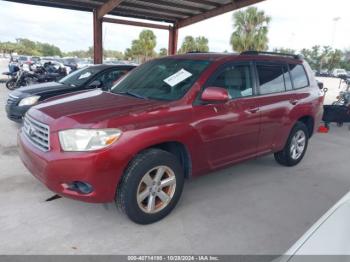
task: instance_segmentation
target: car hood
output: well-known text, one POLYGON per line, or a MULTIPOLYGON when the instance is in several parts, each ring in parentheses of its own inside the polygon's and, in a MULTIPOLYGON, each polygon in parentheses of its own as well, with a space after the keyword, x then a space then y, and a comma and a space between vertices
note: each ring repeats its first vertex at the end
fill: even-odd
POLYGON ((78 124, 83 127, 84 125, 89 126, 96 125, 100 126, 102 122, 106 122, 120 118, 126 118, 131 115, 136 116, 134 115, 145 113, 146 111, 153 110, 166 103, 152 100, 146 100, 120 95, 114 94, 100 90, 86 92, 67 96, 36 105, 29 111, 30 115, 40 121, 41 120, 49 124, 54 121, 59 119, 61 121, 56 121, 56 124, 70 128, 74 127, 74 124, 78 124))
POLYGON ((41 83, 19 88, 12 92, 13 96, 21 97, 31 95, 38 95, 51 92, 53 91, 67 89, 72 89, 72 87, 67 86, 63 84, 56 82, 48 82, 44 83, 41 83))

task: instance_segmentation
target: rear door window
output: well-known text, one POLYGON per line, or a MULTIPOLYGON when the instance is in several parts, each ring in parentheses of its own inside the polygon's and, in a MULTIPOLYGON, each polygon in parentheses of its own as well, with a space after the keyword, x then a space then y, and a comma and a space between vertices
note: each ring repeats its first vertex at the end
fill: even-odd
POLYGON ((290 64, 289 66, 292 78, 293 83, 294 85, 294 89, 299 89, 304 88, 309 86, 309 83, 308 78, 306 74, 306 72, 303 66, 301 65, 290 64))
POLYGON ((260 93, 261 95, 277 93, 286 91, 285 82, 285 73, 282 65, 274 64, 270 64, 258 63, 257 66, 257 70, 260 87, 260 93))

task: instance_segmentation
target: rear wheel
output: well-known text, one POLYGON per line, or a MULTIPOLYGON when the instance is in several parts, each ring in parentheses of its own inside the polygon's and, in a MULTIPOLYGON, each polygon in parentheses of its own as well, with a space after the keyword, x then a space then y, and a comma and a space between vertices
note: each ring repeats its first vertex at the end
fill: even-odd
POLYGON ((309 136, 308 129, 305 124, 301 122, 297 122, 293 128, 288 139, 286 144, 283 150, 274 154, 275 160, 280 164, 286 166, 294 166, 298 164, 303 158, 305 154, 307 149, 309 136))
POLYGON ((140 224, 149 224, 160 220, 169 214, 176 205, 182 192, 184 181, 184 174, 183 169, 176 156, 168 152, 157 149, 149 149, 136 156, 127 169, 117 189, 116 200, 117 206, 133 221, 140 224))

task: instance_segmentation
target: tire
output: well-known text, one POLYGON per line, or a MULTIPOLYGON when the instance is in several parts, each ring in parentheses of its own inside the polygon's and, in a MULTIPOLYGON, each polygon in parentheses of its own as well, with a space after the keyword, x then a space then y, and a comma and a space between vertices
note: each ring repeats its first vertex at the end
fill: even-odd
POLYGON ((118 208, 122 210, 133 222, 140 224, 148 224, 156 222, 162 219, 172 211, 180 198, 183 189, 184 181, 184 170, 176 156, 166 151, 158 149, 148 149, 137 155, 131 162, 125 172, 117 188, 116 197, 115 201, 118 208), (166 185, 165 181, 171 181, 172 185, 162 187, 160 184, 166 185), (157 180, 157 173, 161 174, 164 170, 164 174, 157 180), (169 201, 162 201, 160 197, 169 201), (170 198, 164 198, 165 195, 170 198), (154 205, 149 203, 155 203, 154 205))
POLYGON ((301 122, 297 122, 294 126, 290 134, 286 144, 283 150, 274 154, 275 160, 281 165, 290 167, 299 164, 300 162, 303 158, 307 150, 308 145, 309 135, 308 129, 305 124, 301 122), (304 139, 304 144, 302 148, 301 143, 298 143, 298 147, 296 147, 295 140, 300 134, 300 138, 299 141, 302 141, 302 135, 304 139), (293 148, 297 148, 295 152, 293 148))
POLYGON ((15 79, 11 79, 7 81, 6 84, 7 89, 12 90, 16 89, 16 81, 15 79))

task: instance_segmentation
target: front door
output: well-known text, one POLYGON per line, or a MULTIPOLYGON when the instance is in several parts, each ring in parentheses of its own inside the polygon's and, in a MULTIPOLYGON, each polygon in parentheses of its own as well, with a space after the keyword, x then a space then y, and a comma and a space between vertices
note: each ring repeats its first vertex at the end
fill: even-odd
POLYGON ((211 167, 216 168, 222 166, 248 158, 255 154, 258 141, 258 137, 260 126, 260 112, 255 100, 255 82, 252 76, 252 67, 249 63, 245 64, 234 64, 230 63, 221 67, 205 85, 204 88, 211 87, 221 87, 227 89, 231 99, 228 102, 220 104, 201 104, 194 106, 194 118, 197 119, 195 127, 203 142, 205 154, 211 167))

